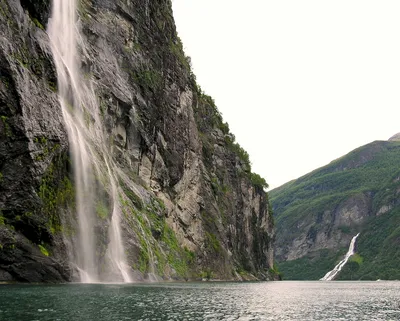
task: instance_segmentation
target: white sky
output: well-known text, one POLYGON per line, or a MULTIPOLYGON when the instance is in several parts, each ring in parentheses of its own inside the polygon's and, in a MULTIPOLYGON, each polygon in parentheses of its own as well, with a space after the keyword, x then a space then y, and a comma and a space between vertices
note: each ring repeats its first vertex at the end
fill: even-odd
POLYGON ((183 0, 173 0, 174 13, 179 35, 183 42, 185 51, 192 59, 193 68, 199 84, 205 92, 214 98, 219 109, 242 147, 249 152, 253 170, 265 178, 269 184, 273 188, 326 164, 360 146, 375 140, 385 140, 400 131, 400 0, 183 0))

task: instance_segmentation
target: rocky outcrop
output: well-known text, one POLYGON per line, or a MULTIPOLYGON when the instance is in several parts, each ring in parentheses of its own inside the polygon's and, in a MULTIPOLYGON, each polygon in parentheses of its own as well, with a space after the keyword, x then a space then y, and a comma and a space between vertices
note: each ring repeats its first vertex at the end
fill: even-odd
POLYGON ((290 279, 319 279, 332 269, 347 251, 351 240, 356 234, 361 233, 356 243, 357 259, 351 264, 353 271, 343 270, 339 277, 366 279, 387 278, 394 279, 398 273, 392 271, 392 266, 398 264, 398 253, 394 249, 389 255, 385 249, 389 245, 397 250, 399 243, 397 227, 400 222, 400 210, 398 198, 400 189, 398 175, 398 161, 400 157, 400 146, 398 141, 377 141, 361 147, 317 170, 270 192, 277 223, 276 259, 284 275, 290 279))
POLYGON ((389 138, 389 141, 400 141, 400 133, 398 133, 389 138))
MULTIPOLYGON (((81 48, 83 77, 93 84, 99 103, 99 112, 118 169, 123 215, 123 236, 128 261, 138 279, 145 278, 149 272, 165 279, 175 278, 184 279, 211 278, 232 279, 272 277, 274 228, 267 196, 263 189, 265 181, 251 171, 247 153, 237 144, 210 97, 206 96, 197 85, 190 68, 190 59, 185 56, 175 28, 170 1, 133 1, 83 0, 79 7, 79 23, 83 36, 81 48)), ((45 27, 49 17, 49 1, 0 1, 0 28, 2 32, 0 47, 0 178, 0 279, 24 281, 54 281, 70 280, 76 275, 68 260, 74 233, 74 185, 68 151, 68 142, 57 97, 57 82, 45 27)), ((99 210, 98 232, 105 235, 97 253, 104 256, 109 218, 99 210)))
POLYGON ((279 246, 276 250, 276 258, 281 262, 295 260, 303 257, 310 253, 319 251, 324 249, 335 250, 347 247, 352 237, 352 231, 366 222, 368 218, 372 216, 372 196, 367 194, 362 193, 351 196, 332 208, 328 206, 316 219, 311 210, 307 215, 305 219, 297 223, 296 228, 299 232, 294 239, 289 231, 293 229, 293 227, 280 226, 282 235, 278 236, 279 244, 288 244, 283 247, 279 246))
POLYGON ((67 165, 66 161, 68 145, 55 90, 56 80, 46 34, 38 20, 33 20, 18 1, 2 2, 0 4, 0 27, 1 31, 0 52, 0 214, 0 271, 8 278, 26 281, 30 280, 41 281, 60 281, 69 279, 68 266, 63 266, 60 262, 65 253, 62 239, 50 232, 60 222, 53 208, 56 196, 63 192, 67 165), (55 243, 54 252, 51 258, 43 255, 39 249, 42 243, 55 243), (48 195, 47 186, 52 189, 52 196, 48 195))

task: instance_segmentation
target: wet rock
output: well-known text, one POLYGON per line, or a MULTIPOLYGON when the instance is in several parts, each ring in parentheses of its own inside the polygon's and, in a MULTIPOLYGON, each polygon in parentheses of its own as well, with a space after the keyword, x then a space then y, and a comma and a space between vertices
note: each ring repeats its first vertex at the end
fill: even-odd
MULTIPOLYGON (((101 124, 118 168, 115 173, 118 178, 124 243, 132 273, 141 279, 153 268, 166 279, 196 278, 207 271, 218 279, 235 279, 237 269, 245 269, 250 274, 266 279, 268 269, 273 266, 273 248, 274 230, 266 193, 251 181, 250 165, 245 152, 238 147, 212 100, 199 90, 176 32, 170 1, 123 1, 97 0, 80 2, 78 27, 82 30, 81 66, 84 78, 93 85, 99 106, 99 120, 101 124)), ((5 280, 58 282, 71 279, 74 267, 70 267, 68 254, 75 245, 72 238, 76 230, 74 199, 66 186, 73 185, 68 150, 68 142, 57 94, 57 83, 45 28, 49 17, 50 1, 0 1, 0 29, 2 36, 0 47, 0 207, 0 218, 5 221, 4 236, 0 241, 9 245, 0 252, 0 276, 5 280), (48 257, 38 248, 43 245, 52 254, 48 257)), ((99 218, 95 230, 101 235, 98 250, 100 264, 108 243, 107 230, 110 217, 99 218)), ((108 199, 108 186, 103 186, 104 199, 108 199)), ((105 179, 97 177, 99 186, 105 179)))

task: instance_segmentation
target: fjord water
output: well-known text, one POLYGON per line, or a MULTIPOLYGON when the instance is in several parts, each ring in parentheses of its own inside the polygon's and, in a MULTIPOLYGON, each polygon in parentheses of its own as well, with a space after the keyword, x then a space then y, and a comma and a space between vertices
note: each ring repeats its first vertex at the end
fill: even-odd
POLYGON ((93 88, 94 84, 84 78, 78 62, 79 56, 85 52, 85 46, 79 31, 77 13, 76 0, 54 0, 52 4, 52 12, 48 27, 48 33, 57 72, 59 98, 68 135, 74 173, 74 184, 76 192, 76 214, 79 227, 78 236, 71 240, 72 246, 71 260, 79 272, 81 283, 93 283, 105 281, 120 282, 118 281, 130 282, 129 269, 126 263, 120 228, 120 211, 118 201, 118 193, 113 162, 108 144, 103 131, 103 126, 100 116, 100 108, 93 88), (105 260, 102 265, 107 267, 106 272, 102 274, 98 269, 100 259, 96 255, 96 246, 98 242, 96 232, 96 207, 99 202, 103 202, 104 190, 109 196, 111 222, 109 230, 109 243, 105 260))
POLYGON ((334 269, 326 273, 324 277, 319 280, 326 281, 332 281, 342 269, 352 255, 354 255, 354 250, 356 241, 360 233, 357 234, 357 235, 353 237, 350 243, 348 251, 345 256, 344 259, 339 262, 334 268, 334 269))
POLYGON ((242 283, 203 283, 134 285, 130 284, 112 285, 98 284, 41 285, 8 285, 0 286, 0 320, 32 321, 37 320, 81 321, 94 320, 98 321, 129 320, 277 320, 327 320, 332 321, 347 320, 372 320, 376 321, 400 320, 400 282, 284 282, 242 283))

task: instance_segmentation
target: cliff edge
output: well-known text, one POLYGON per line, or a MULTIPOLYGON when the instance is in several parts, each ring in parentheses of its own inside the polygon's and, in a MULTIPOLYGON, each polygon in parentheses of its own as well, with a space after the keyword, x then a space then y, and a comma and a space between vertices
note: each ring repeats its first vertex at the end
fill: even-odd
MULTIPOLYGON (((137 1, 83 0, 78 3, 78 25, 82 36, 79 42, 80 67, 83 79, 92 86, 97 99, 98 111, 96 115, 88 113, 86 117, 88 127, 101 122, 113 162, 118 165, 112 175, 118 179, 118 206, 121 210, 122 237, 129 268, 134 280, 155 279, 269 279, 274 277, 273 258, 274 226, 264 180, 251 170, 248 154, 238 145, 211 98, 203 93, 197 84, 176 32, 170 0, 137 1)), ((51 12, 51 1, 9 0, 0 3, 0 281, 54 282, 78 280, 79 270, 74 264, 77 231, 75 178, 72 173, 76 167, 69 151, 68 137, 58 97, 58 80, 46 30, 51 12)), ((104 267, 110 238, 108 231, 111 222, 110 187, 103 175, 95 175, 96 184, 104 197, 96 198, 96 254, 98 267, 104 267)))

